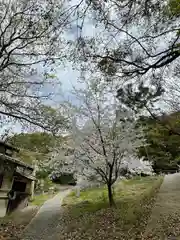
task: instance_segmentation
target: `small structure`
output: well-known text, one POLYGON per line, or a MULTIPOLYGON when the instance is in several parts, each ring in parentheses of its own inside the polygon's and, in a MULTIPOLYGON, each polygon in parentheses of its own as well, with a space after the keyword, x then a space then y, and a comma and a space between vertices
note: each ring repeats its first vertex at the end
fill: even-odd
POLYGON ((10 213, 17 209, 21 209, 27 206, 29 197, 31 196, 32 188, 32 182, 36 179, 33 175, 33 167, 32 167, 25 163, 15 158, 16 153, 20 151, 16 148, 2 141, 0 141, 0 217, 4 217, 5 215, 10 213))

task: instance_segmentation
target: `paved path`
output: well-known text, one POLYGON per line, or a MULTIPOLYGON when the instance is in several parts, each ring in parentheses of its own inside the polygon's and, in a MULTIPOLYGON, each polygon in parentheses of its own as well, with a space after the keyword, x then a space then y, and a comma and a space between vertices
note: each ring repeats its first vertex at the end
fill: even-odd
POLYGON ((60 209, 61 207, 62 201, 65 196, 69 194, 70 190, 66 190, 66 191, 61 192, 58 194, 53 198, 45 202, 43 206, 41 207, 39 211, 35 217, 28 226, 25 231, 22 240, 48 240, 52 239, 53 240, 53 237, 52 237, 55 232, 62 213, 60 209))
POLYGON ((158 193, 155 205, 152 211, 152 213, 143 238, 141 239, 155 239, 159 240, 170 239, 180 239, 180 237, 176 238, 171 237, 174 236, 180 236, 180 173, 175 173, 177 174, 166 175, 158 193))

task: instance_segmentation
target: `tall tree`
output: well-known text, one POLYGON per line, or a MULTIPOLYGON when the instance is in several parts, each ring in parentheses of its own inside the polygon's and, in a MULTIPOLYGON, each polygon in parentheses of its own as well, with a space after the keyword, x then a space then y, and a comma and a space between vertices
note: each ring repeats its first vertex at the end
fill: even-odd
POLYGON ((112 190, 112 186, 116 181, 120 174, 120 170, 123 158, 135 152, 136 147, 142 144, 136 129, 134 121, 130 117, 129 112, 127 112, 123 109, 119 109, 115 99, 113 96, 114 92, 110 86, 106 86, 101 79, 94 78, 86 82, 84 89, 78 89, 76 92, 76 96, 80 102, 80 106, 75 106, 73 116, 78 120, 73 122, 73 130, 75 154, 75 160, 74 162, 77 175, 84 176, 88 179, 96 176, 97 179, 107 185, 110 206, 114 205, 114 202, 112 190))
POLYGON ((156 173, 163 172, 167 173, 170 172, 176 172, 179 168, 179 151, 180 139, 179 135, 175 134, 171 131, 169 131, 165 124, 168 122, 168 126, 170 123, 173 127, 174 130, 180 127, 179 112, 177 112, 166 116, 158 116, 162 119, 161 122, 157 122, 154 118, 150 117, 141 117, 137 123, 144 127, 144 136, 146 140, 146 146, 144 147, 141 146, 139 149, 139 157, 143 157, 151 162, 154 170, 156 173), (163 120, 164 124, 160 124, 163 120))
POLYGON ((95 1, 87 2, 87 8, 80 9, 81 14, 79 22, 79 36, 78 40, 81 48, 83 48, 80 54, 85 54, 85 57, 92 57, 92 60, 98 59, 99 65, 106 73, 113 74, 117 72, 117 74, 128 78, 132 78, 145 75, 150 77, 157 78, 164 72, 165 76, 167 76, 166 66, 167 68, 173 62, 172 68, 175 69, 178 64, 178 59, 180 55, 179 50, 179 29, 180 31, 179 20, 180 15, 179 10, 179 0, 169 0, 163 2, 159 0, 153 1, 144 0, 140 2, 135 0, 126 0, 121 2, 109 0, 105 2, 95 1), (93 39, 86 34, 86 39, 83 28, 91 12, 91 19, 95 20, 91 22, 92 26, 94 23, 96 30, 93 39), (101 32, 105 33, 105 35, 99 34, 101 32), (162 44, 163 39, 164 43, 162 44))
POLYGON ((54 180, 59 180, 60 182, 64 180, 68 183, 68 181, 73 180, 74 172, 74 166, 73 162, 74 154, 74 145, 70 136, 65 136, 67 137, 56 138, 51 147, 51 151, 49 152, 48 156, 44 162, 43 160, 43 165, 44 169, 48 169, 50 173, 50 177, 54 180))
POLYGON ((61 60, 63 58, 62 51, 65 47, 62 42, 63 35, 62 33, 69 21, 68 16, 71 16, 71 8, 65 10, 64 2, 60 2, 56 0, 37 0, 29 0, 25 1, 17 0, 2 0, 0 4, 0 93, 0 116, 2 121, 5 121, 7 118, 30 123, 46 129, 52 127, 45 121, 43 121, 43 113, 47 118, 47 108, 45 109, 44 105, 47 99, 49 100, 54 93, 53 86, 58 84, 53 73, 53 65, 57 60, 61 60), (41 73, 38 77, 38 72, 41 68, 41 73))
MULTIPOLYGON (((82 65, 81 69, 88 69, 97 66, 104 74, 109 81, 116 79, 117 83, 117 89, 121 87, 124 83, 130 82, 135 86, 144 81, 149 85, 154 85, 154 83, 163 84, 164 89, 169 95, 172 88, 179 78, 180 36, 180 15, 179 8, 180 4, 179 0, 170 0, 166 1, 156 0, 145 0, 141 1, 133 0, 116 1, 108 0, 104 2, 100 1, 85 1, 84 6, 79 9, 79 17, 77 33, 77 46, 80 48, 75 53, 75 59, 79 58, 82 65), (87 22, 89 27, 93 30, 93 35, 85 30, 87 22)), ((170 97, 165 94, 165 101, 169 100, 170 97)), ((117 95, 120 97, 120 90, 117 95)), ((174 103, 173 98, 170 103, 174 103)))

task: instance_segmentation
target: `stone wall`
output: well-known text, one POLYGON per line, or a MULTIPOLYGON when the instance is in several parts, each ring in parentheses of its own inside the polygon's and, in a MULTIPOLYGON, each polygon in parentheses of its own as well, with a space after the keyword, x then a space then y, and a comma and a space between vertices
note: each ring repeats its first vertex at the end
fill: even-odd
POLYGON ((3 178, 2 184, 0 190, 0 217, 4 217, 6 214, 8 203, 8 199, 7 195, 9 191, 10 191, 12 186, 13 180, 14 165, 9 164, 8 167, 8 169, 4 169, 3 178))
POLYGON ((8 199, 6 198, 1 198, 0 196, 0 217, 4 217, 6 214, 8 202, 8 199))

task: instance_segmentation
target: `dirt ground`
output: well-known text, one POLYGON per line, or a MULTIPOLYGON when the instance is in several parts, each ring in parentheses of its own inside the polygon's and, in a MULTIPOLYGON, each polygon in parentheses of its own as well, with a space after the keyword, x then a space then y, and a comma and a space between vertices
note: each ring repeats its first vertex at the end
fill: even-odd
POLYGON ((0 240, 19 240, 24 230, 29 223, 36 214, 38 210, 38 207, 31 206, 19 211, 15 212, 9 216, 7 216, 4 218, 0 219, 0 240))
POLYGON ((155 205, 153 209, 147 225, 146 230, 142 239, 158 240, 175 239, 180 239, 180 205, 179 207, 180 201, 180 173, 178 173, 174 174, 166 175, 159 191, 155 205))

